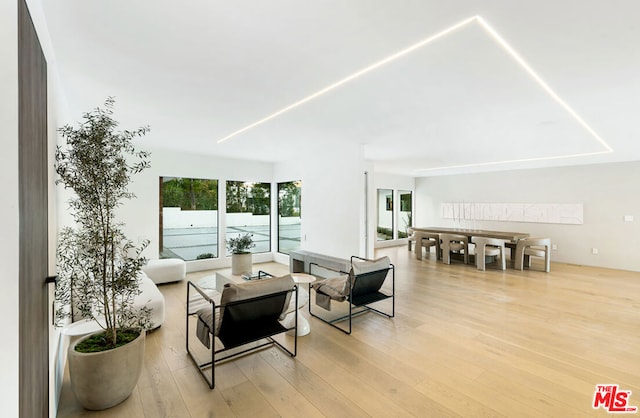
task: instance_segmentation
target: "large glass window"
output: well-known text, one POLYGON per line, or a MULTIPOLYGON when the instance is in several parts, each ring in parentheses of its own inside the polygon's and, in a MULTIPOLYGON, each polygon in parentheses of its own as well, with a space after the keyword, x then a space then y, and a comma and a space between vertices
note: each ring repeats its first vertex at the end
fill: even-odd
POLYGON ((270 242, 270 183, 256 183, 236 181, 226 181, 226 239, 249 233, 253 235, 253 240, 256 246, 250 250, 254 253, 267 252, 271 251, 270 242))
POLYGON ((300 248, 301 234, 301 181, 293 181, 291 182, 278 183, 278 251, 285 254, 289 254, 291 250, 295 250, 300 248))
POLYGON ((393 198, 393 190, 387 189, 377 189, 377 241, 392 240, 393 238, 393 209, 394 205, 393 198))
POLYGON ((185 260, 191 260, 218 257, 218 180, 165 177, 160 177, 160 254, 161 258, 181 258, 185 260))
POLYGON ((398 238, 408 238, 408 228, 412 226, 412 192, 400 190, 398 193, 399 202, 400 204, 398 216, 398 238))

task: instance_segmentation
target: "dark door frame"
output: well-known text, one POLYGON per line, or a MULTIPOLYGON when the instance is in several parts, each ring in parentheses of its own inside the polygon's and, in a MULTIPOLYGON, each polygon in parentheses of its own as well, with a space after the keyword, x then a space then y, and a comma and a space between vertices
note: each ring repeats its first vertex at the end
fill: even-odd
POLYGON ((46 280, 48 273, 48 203, 47 134, 47 67, 45 58, 25 0, 18 0, 18 95, 19 143, 18 148, 19 170, 19 342, 19 417, 49 417, 49 396, 48 287, 46 280))

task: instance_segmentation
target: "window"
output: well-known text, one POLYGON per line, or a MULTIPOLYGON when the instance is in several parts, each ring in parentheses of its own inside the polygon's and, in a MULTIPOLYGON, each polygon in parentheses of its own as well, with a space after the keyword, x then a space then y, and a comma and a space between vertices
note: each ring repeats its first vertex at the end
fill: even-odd
POLYGON ((405 190, 377 189, 377 241, 381 241, 408 238, 408 228, 413 225, 412 212, 412 191, 405 190))
POLYGON ((160 258, 180 258, 184 260, 191 260, 218 257, 218 180, 165 177, 160 177, 160 258))
POLYGON ((412 226, 412 192, 400 190, 398 192, 400 204, 398 218, 398 238, 407 238, 408 234, 407 229, 412 226))
POLYGON ((258 183, 235 181, 226 181, 226 239, 249 233, 253 235, 253 240, 256 246, 250 250, 254 253, 267 252, 271 251, 270 240, 270 183, 258 183))
POLYGON ((278 251, 285 254, 289 254, 291 250, 295 250, 300 248, 301 234, 301 181, 294 181, 290 182, 278 183, 278 251))
POLYGON ((393 238, 393 190, 387 189, 377 189, 377 241, 392 240, 393 238))

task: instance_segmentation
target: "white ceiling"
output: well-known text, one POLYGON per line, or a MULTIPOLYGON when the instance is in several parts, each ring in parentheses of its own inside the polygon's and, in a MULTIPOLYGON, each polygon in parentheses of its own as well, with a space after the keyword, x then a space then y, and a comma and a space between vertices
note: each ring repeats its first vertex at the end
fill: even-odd
POLYGON ((640 159, 640 24, 640 2, 636 0, 539 0, 535 2, 504 0, 411 1, 367 0, 176 1, 162 0, 42 0, 54 56, 53 62, 61 83, 72 123, 80 119, 82 113, 103 103, 106 96, 115 96, 117 117, 125 129, 147 124, 152 127, 142 144, 236 158, 276 161, 291 159, 315 143, 338 150, 346 141, 363 145, 365 159, 373 162, 376 171, 415 176, 640 159), (219 144, 220 139, 279 111, 394 54, 474 16, 481 16, 540 77, 539 83, 489 33, 478 19, 371 70, 219 144))

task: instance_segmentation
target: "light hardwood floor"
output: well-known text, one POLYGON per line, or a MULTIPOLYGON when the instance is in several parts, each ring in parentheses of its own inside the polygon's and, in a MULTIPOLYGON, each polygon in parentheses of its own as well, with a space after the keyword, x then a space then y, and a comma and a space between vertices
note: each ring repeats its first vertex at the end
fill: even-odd
MULTIPOLYGON (((551 272, 488 269, 483 272, 462 264, 443 265, 432 258, 417 259, 402 246, 377 250, 377 256, 388 255, 396 266, 396 318, 388 319, 370 313, 356 318, 352 335, 346 335, 312 318, 310 335, 298 338, 298 356, 292 359, 274 347, 216 367, 216 388, 211 391, 186 355, 184 338, 186 282, 158 286, 166 298, 166 324, 148 335, 143 374, 131 397, 114 408, 99 412, 85 411, 76 404, 66 377, 57 416, 61 417, 309 417, 400 417, 404 416, 435 417, 463 416, 556 417, 607 416, 603 409, 591 409, 596 384, 618 384, 622 390, 631 390, 630 405, 640 406, 640 273, 553 263, 551 272)), ((268 262, 259 268, 278 274, 287 273, 287 266, 268 262)), ((189 273, 188 278, 195 281, 214 272, 189 273)))

